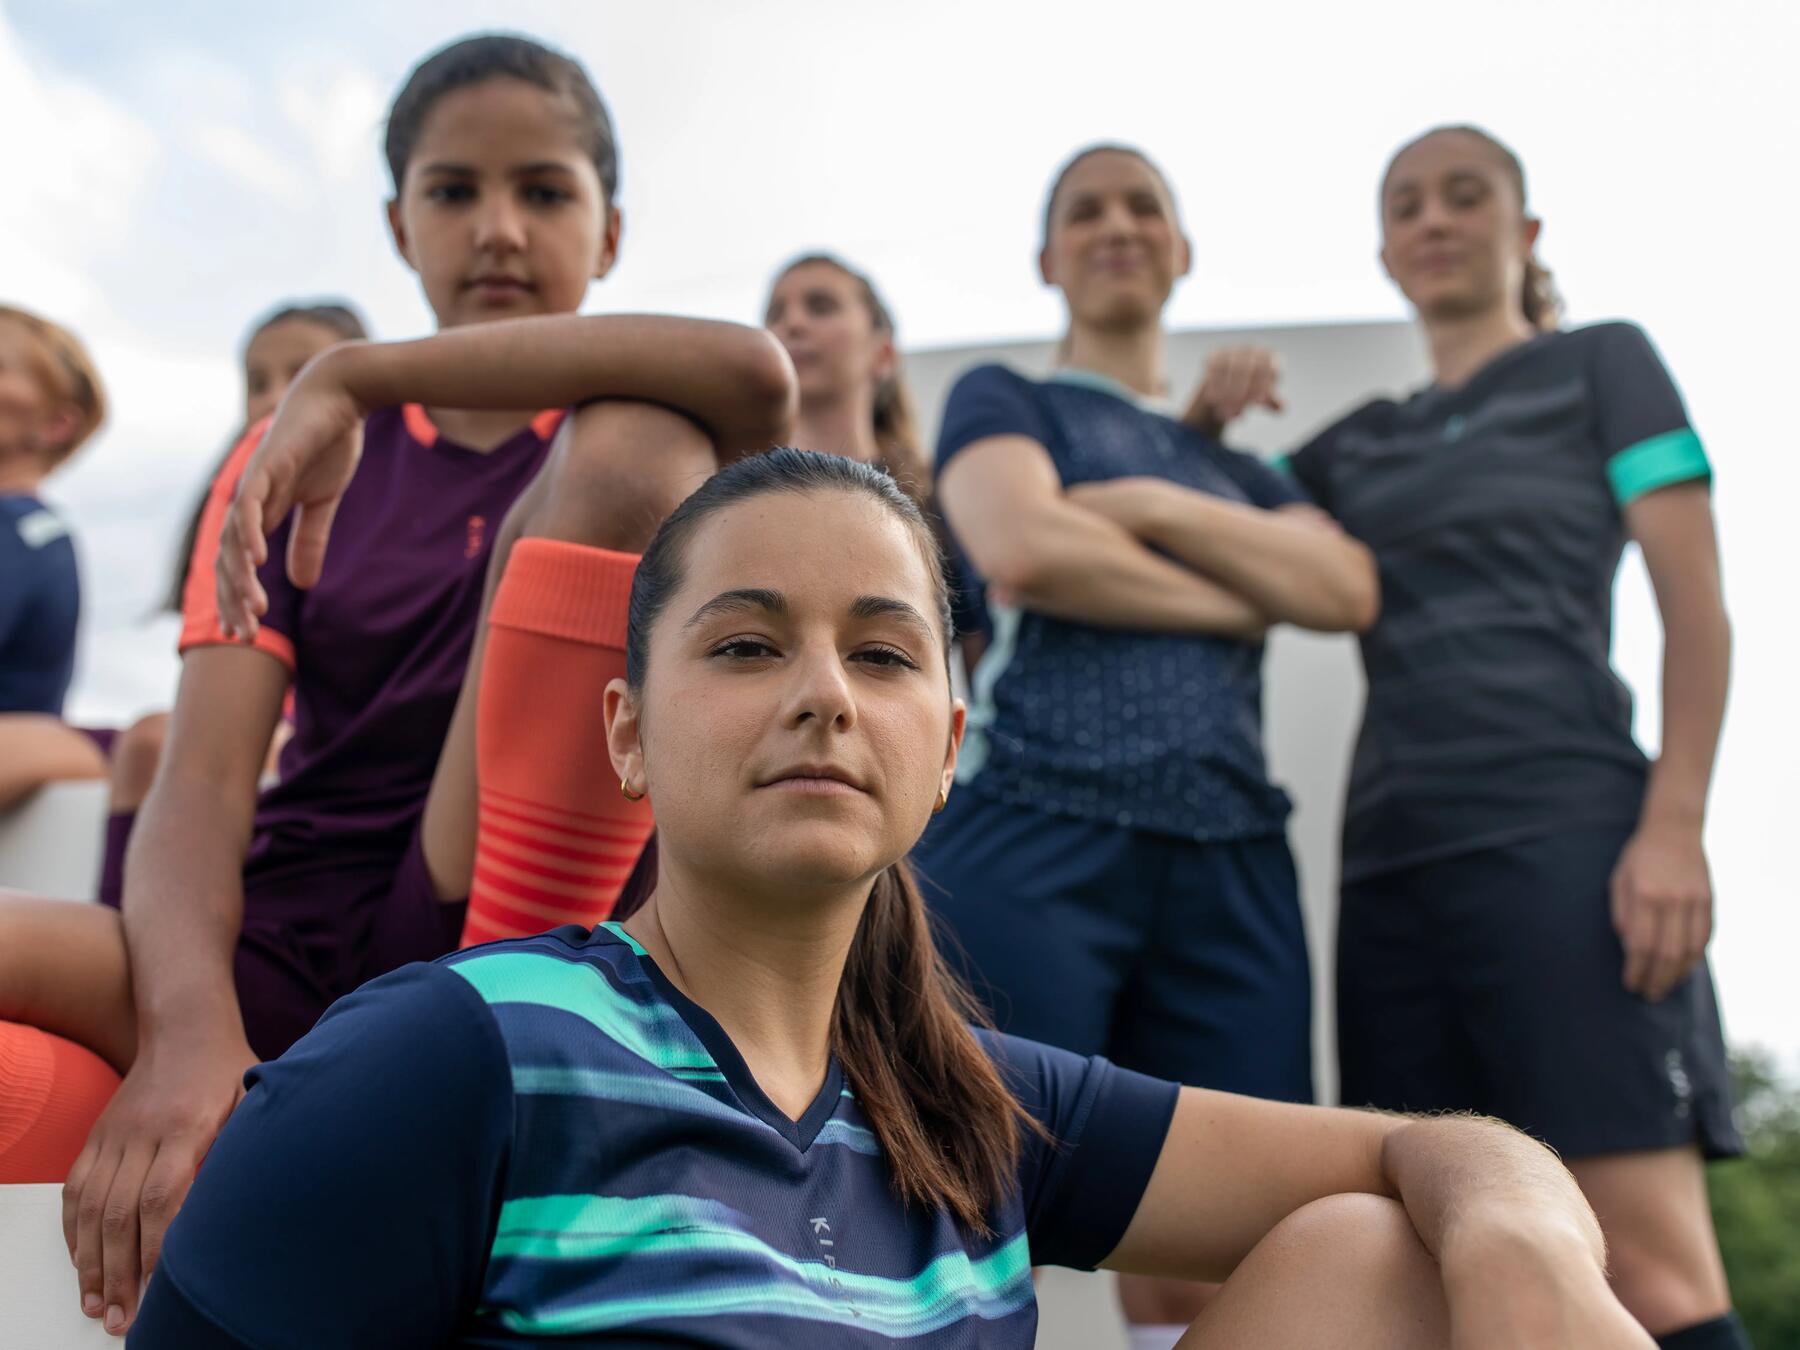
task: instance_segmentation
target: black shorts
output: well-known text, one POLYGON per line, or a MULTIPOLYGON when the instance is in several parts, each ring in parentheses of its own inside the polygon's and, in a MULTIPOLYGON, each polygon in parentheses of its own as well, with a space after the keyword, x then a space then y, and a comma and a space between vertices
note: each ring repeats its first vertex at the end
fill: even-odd
POLYGON ((1630 827, 1574 829, 1367 878, 1344 887, 1338 944, 1338 1031, 1343 1102, 1407 1111, 1472 1110, 1506 1120, 1547 1142, 1566 1158, 1697 1144, 1708 1158, 1736 1156, 1745 1148, 1733 1119, 1728 1065, 1710 970, 1703 961, 1673 993, 1653 1004, 1622 988, 1623 950, 1610 918, 1609 879, 1630 827))

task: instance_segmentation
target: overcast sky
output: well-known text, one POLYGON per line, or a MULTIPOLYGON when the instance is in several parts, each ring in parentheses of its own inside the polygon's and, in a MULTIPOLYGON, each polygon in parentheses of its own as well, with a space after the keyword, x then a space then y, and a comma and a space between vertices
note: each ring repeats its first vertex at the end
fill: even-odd
MULTIPOLYGON (((1648 328, 1674 369, 1713 457, 1738 669, 1709 836, 1724 925, 1715 952, 1730 1031, 1800 1056, 1794 988, 1800 914, 1791 832, 1800 796, 1793 508, 1800 489, 1791 414, 1800 284, 1795 262, 1798 5, 1771 3, 1402 3, 1275 5, 908 3, 512 3, 506 20, 583 58, 612 108, 622 141, 623 261, 589 306, 755 319, 775 265, 801 249, 826 245, 871 269, 895 308, 909 346, 1051 333, 1061 315, 1033 274, 1036 220, 1048 174, 1073 147, 1100 138, 1142 142, 1170 173, 1196 246, 1196 269, 1170 308, 1173 325, 1400 317, 1404 310, 1375 267, 1374 185, 1387 153, 1404 138, 1438 121, 1478 121, 1510 141, 1526 161, 1543 246, 1577 322, 1626 315, 1648 328)), ((94 347, 118 410, 110 427, 53 486, 81 535, 90 619, 74 712, 109 720, 167 701, 169 630, 138 622, 164 578, 173 535, 235 422, 235 351, 250 318, 284 295, 348 294, 388 338, 427 332, 430 315, 385 235, 379 137, 386 101, 420 56, 502 11, 457 0, 248 5, 176 0, 0 0, 0 294, 69 321, 94 347)), ((1638 689, 1653 740, 1659 632, 1640 570, 1629 568, 1619 596, 1618 663, 1638 689)))

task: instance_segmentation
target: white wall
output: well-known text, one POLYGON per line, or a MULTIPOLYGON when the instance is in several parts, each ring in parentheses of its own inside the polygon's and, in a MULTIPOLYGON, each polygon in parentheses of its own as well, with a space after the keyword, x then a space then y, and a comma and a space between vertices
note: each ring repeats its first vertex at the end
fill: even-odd
MULTIPOLYGON (((1288 829, 1301 876, 1315 987, 1315 1078, 1322 1101, 1336 1099, 1332 968, 1338 869, 1338 833, 1350 749, 1362 705, 1363 683, 1353 639, 1281 629, 1272 636, 1265 663, 1265 722, 1272 777, 1290 792, 1296 808, 1288 829)), ((1313 431, 1376 394, 1404 392, 1426 381, 1428 367, 1413 326, 1389 322, 1184 331, 1171 336, 1169 355, 1172 388, 1183 396, 1195 384, 1209 350, 1236 342, 1266 343, 1283 354, 1285 410, 1281 415, 1254 413, 1226 435, 1231 444, 1270 456, 1297 447, 1313 431)), ((1031 375, 1049 370, 1054 344, 1044 341, 941 348, 907 354, 907 373, 919 405, 927 445, 933 445, 944 398, 957 376, 974 365, 998 360, 1031 375)))

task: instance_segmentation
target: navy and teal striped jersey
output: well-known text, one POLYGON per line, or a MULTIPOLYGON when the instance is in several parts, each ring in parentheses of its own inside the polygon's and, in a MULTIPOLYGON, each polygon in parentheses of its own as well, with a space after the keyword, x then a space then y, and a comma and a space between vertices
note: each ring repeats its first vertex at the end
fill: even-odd
POLYGON ((515 1347, 551 1340, 568 1347, 1031 1347, 1035 1335, 1032 1264, 1096 1265, 1119 1241, 1147 1184, 1173 1112, 1175 1088, 1095 1060, 984 1032, 983 1045, 1054 1143, 1028 1139, 1016 1193, 992 1215, 993 1236, 977 1237, 941 1211, 898 1201, 874 1135, 835 1065, 809 1111, 791 1121, 762 1094, 716 1020, 682 995, 621 929, 609 925, 481 946, 380 978, 343 1000, 282 1059, 251 1070, 249 1093, 222 1131, 173 1227, 131 1340, 133 1347, 515 1347))
MULTIPOLYGON (((968 733, 958 761, 957 779, 966 791, 1030 809, 1205 842, 1280 836, 1290 801, 1268 778, 1262 731, 1262 643, 1210 634, 1137 631, 1075 622, 997 602, 987 594, 962 540, 954 540, 962 592, 985 608, 990 643, 972 675, 968 733)), ((1222 447, 1107 377, 1072 369, 1037 382, 1000 365, 984 365, 961 376, 947 399, 937 449, 937 473, 976 442, 1019 435, 1043 445, 1065 487, 1132 476, 1155 477, 1217 497, 1270 510, 1301 499, 1292 482, 1253 456, 1222 447)))
POLYGON ((1340 420, 1290 458, 1292 472, 1314 499, 1375 553, 1382 591, 1382 613, 1360 643, 1370 691, 1353 764, 1344 827, 1344 877, 1351 880, 1577 825, 1628 824, 1636 819, 1648 766, 1632 735, 1632 696, 1610 666, 1612 587, 1626 537, 1621 509, 1648 491, 1710 477, 1710 468, 1675 386, 1643 331, 1623 322, 1539 335, 1502 353, 1457 389, 1426 388, 1402 402, 1378 400, 1340 420))

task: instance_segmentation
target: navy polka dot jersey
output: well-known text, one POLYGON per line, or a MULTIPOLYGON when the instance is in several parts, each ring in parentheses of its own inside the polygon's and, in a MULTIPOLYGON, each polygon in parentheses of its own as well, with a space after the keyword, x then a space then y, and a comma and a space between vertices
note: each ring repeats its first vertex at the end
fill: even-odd
MULTIPOLYGON (((1281 832, 1290 806, 1286 795, 1268 781, 1261 735, 1261 645, 1201 634, 1150 633, 1092 627, 1021 610, 989 600, 959 541, 955 541, 965 595, 985 616, 989 647, 972 677, 970 728, 957 775, 968 789, 1021 806, 1201 841, 1253 838, 1281 832)), ((964 374, 948 399, 938 449, 938 469, 974 442, 1005 435, 1027 436, 1047 449, 1065 486, 1129 476, 1155 476, 1226 499, 1270 508, 1303 499, 1288 479, 1251 456, 1229 450, 1137 400, 1130 391, 1099 376, 1072 370, 1038 383, 995 364, 964 374)))

